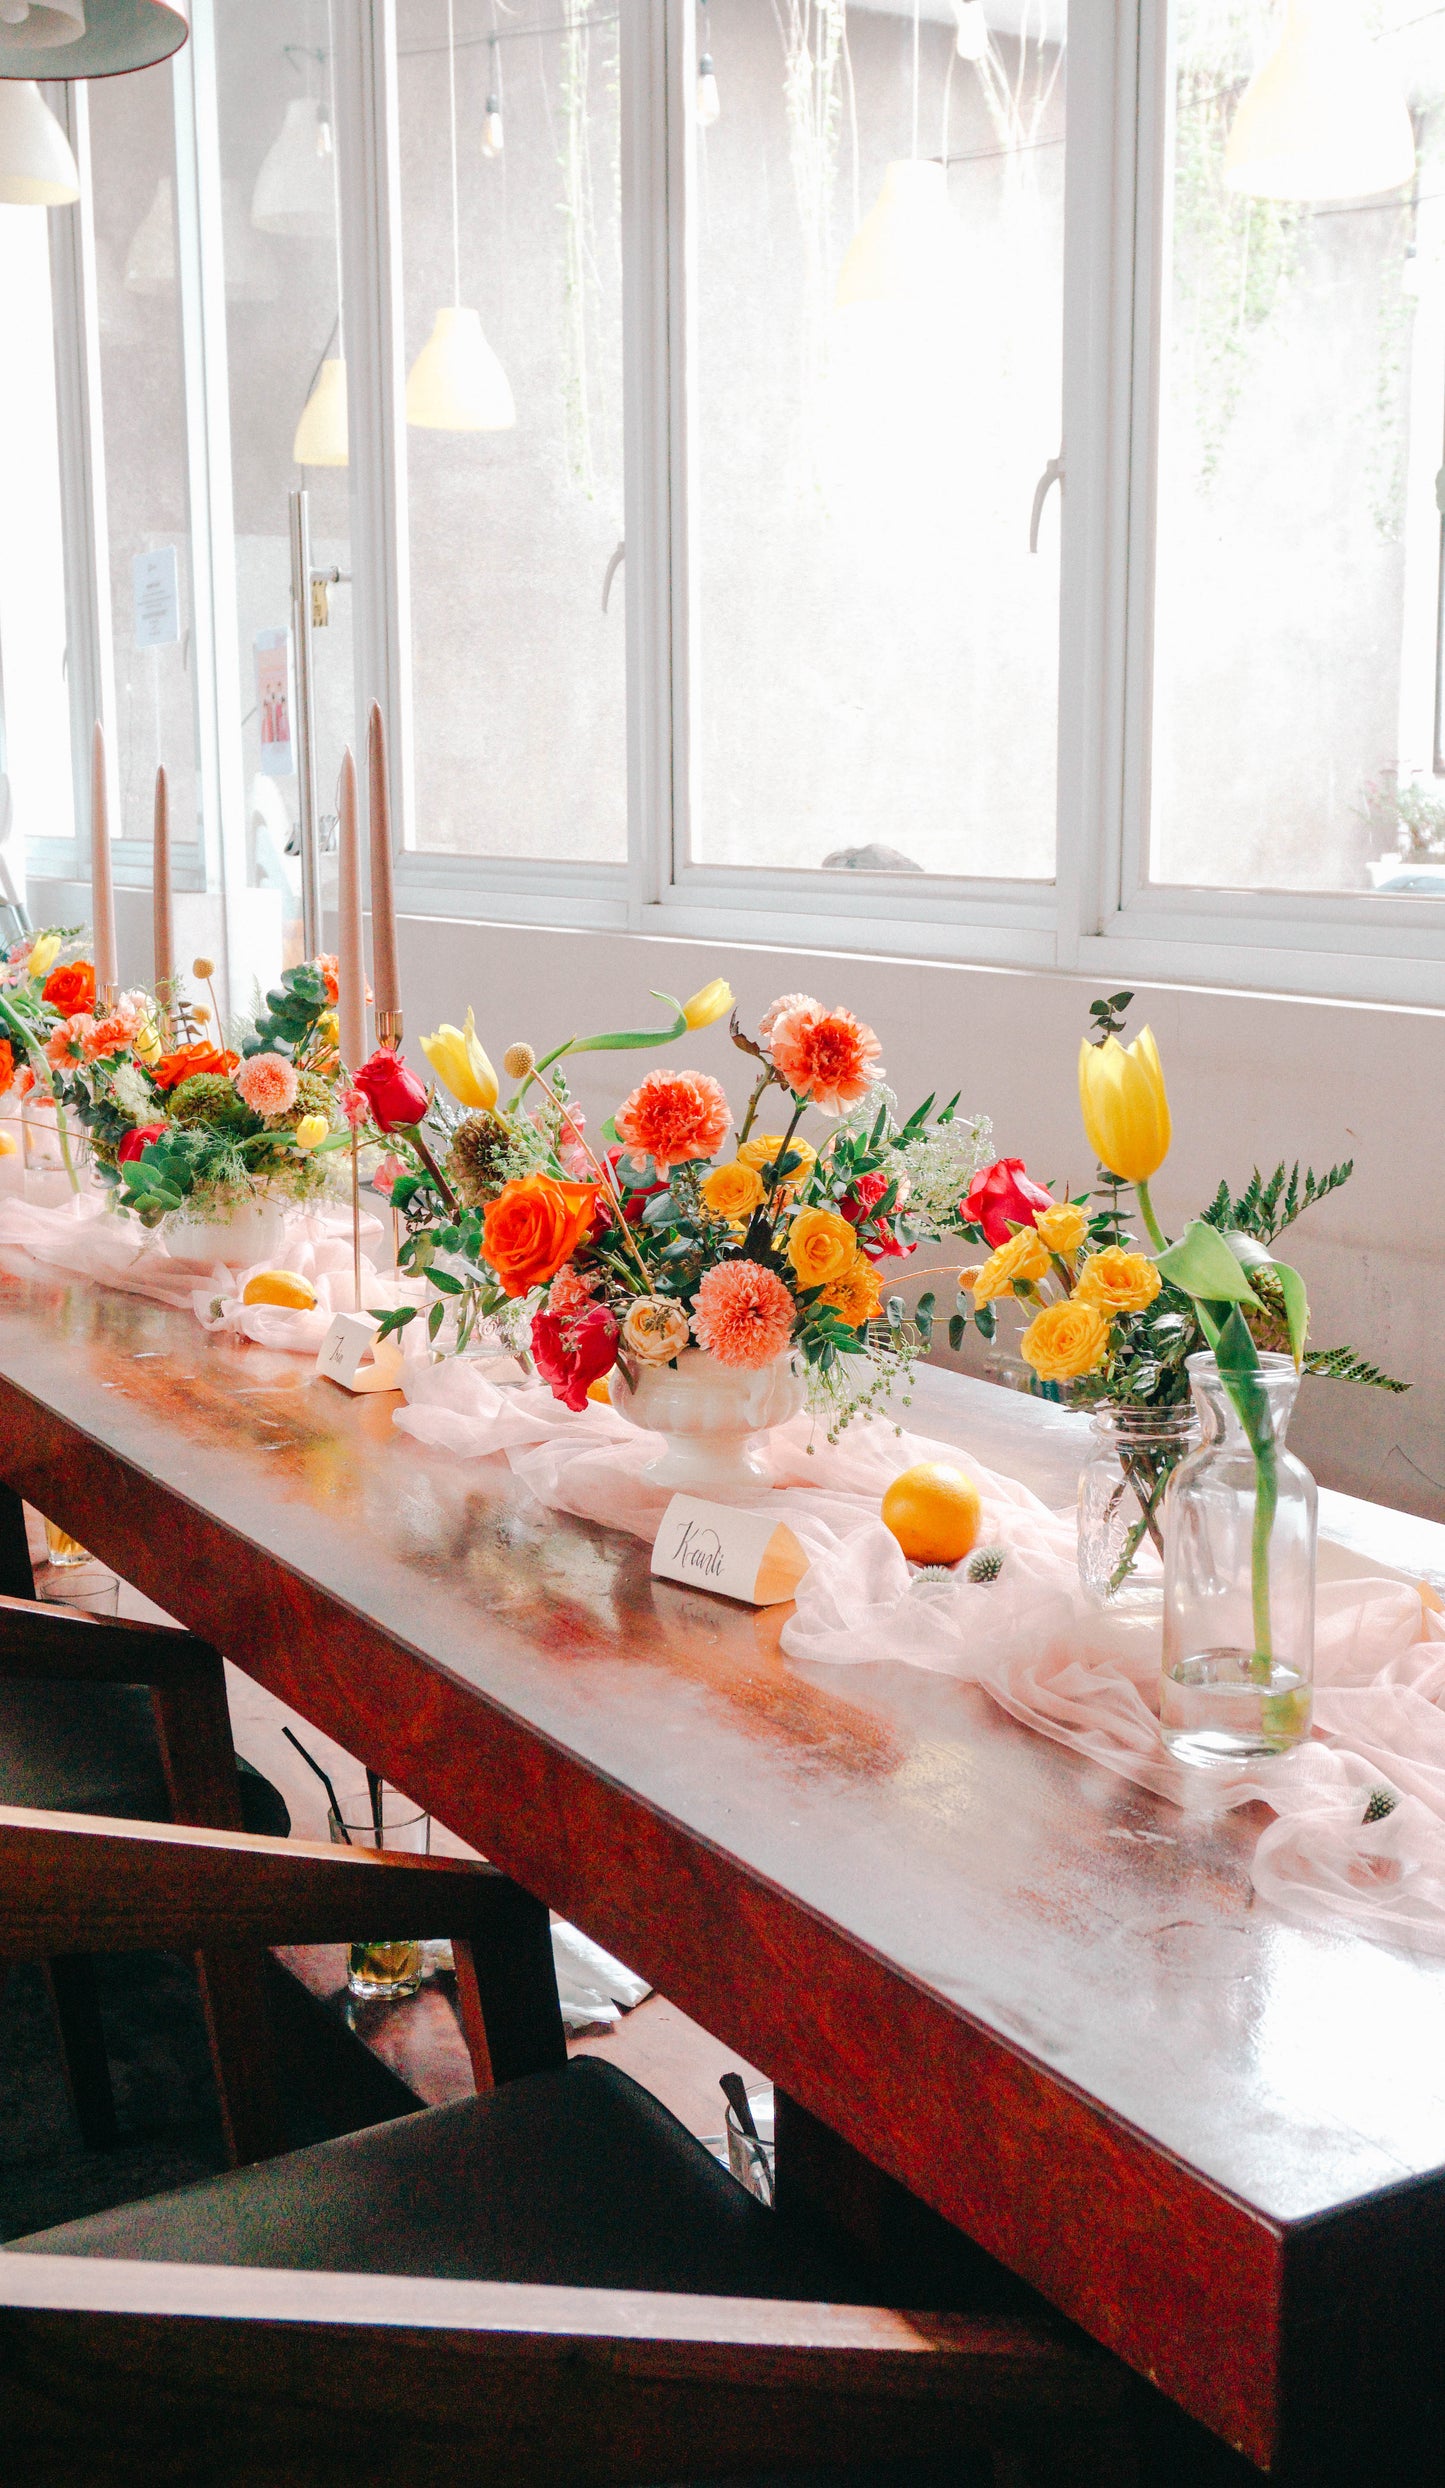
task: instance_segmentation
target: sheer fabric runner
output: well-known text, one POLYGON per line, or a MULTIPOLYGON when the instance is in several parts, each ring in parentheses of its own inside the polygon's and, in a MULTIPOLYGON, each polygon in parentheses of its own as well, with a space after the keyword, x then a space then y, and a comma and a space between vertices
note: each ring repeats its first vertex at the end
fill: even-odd
MULTIPOLYGON (((1082 1603, 1077 1585, 1074 1512, 1053 1512, 1026 1488, 949 1443, 910 1434, 881 1419, 853 1424, 834 1447, 805 1414, 772 1433, 766 1448, 775 1483, 750 1500, 788 1520, 813 1559, 781 1641, 790 1657, 814 1663, 907 1662, 975 1684, 1021 1723, 1190 1811, 1265 1804, 1275 1817, 1257 1842, 1251 1871, 1257 1892, 1289 1917, 1445 1954, 1445 1622, 1428 1589, 1378 1575, 1321 1582, 1318 1601, 1316 1735, 1304 1749, 1243 1771, 1206 1772, 1176 1763, 1162 1744, 1157 1720, 1158 1631, 1146 1623, 1101 1617, 1082 1603), (985 1507, 979 1542, 1006 1550, 996 1582, 920 1584, 877 1515, 883 1487, 904 1467, 925 1458, 948 1460, 974 1477, 985 1507), (1394 1811, 1368 1826, 1363 1819, 1372 1790, 1384 1784, 1400 1799, 1394 1811)), ((641 1476, 659 1444, 598 1404, 574 1416, 540 1386, 513 1386, 504 1359, 491 1371, 469 1359, 434 1365, 411 1358, 397 1427, 421 1442, 466 1458, 498 1452, 544 1504, 653 1540, 669 1496, 641 1476)))

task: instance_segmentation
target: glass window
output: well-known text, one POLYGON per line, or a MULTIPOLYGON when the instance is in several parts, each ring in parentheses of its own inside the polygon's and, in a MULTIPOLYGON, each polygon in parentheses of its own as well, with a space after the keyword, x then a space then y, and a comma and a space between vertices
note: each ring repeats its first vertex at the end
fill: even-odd
POLYGON ((1064 0, 854 0, 708 0, 700 9, 697 157, 698 383, 693 448, 701 743, 695 863, 1046 879, 1054 872, 1059 565, 1057 501, 1045 510, 1032 556, 1029 519, 1036 482, 1060 447, 1064 156, 1064 0))
POLYGON ((172 71, 163 65, 142 72, 90 81, 89 98, 109 573, 116 704, 114 768, 121 807, 114 834, 148 846, 152 835, 154 771, 164 761, 170 780, 173 836, 178 845, 201 838, 186 417, 177 268, 172 71))
POLYGON ((627 851, 624 575, 612 562, 623 536, 618 8, 601 0, 529 0, 503 10, 465 0, 399 0, 397 24, 407 386, 416 844, 454 855, 624 861, 627 851))
MULTIPOLYGON (((52 334, 52 302, 45 208, 0 205, 0 332, 7 340, 6 378, 0 393, 0 473, 13 480, 0 497, 0 769, 8 785, 12 842, 0 849, 0 856, 18 890, 23 886, 25 842, 70 838, 74 827, 60 483, 52 334)), ((5 796, 0 792, 0 826, 5 818, 5 796)), ((56 212, 73 217, 79 210, 68 206, 56 212)))
POLYGON ((1168 883, 1445 896, 1445 722, 1442 718, 1442 518, 1438 492, 1445 413, 1445 18, 1411 0, 1292 0, 1288 19, 1267 0, 1176 0, 1159 479, 1154 679, 1153 878, 1168 883))

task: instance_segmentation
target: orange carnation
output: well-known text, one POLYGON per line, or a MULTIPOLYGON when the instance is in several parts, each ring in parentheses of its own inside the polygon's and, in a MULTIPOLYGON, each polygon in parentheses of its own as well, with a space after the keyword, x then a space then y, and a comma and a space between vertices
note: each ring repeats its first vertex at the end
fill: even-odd
POLYGON ((876 1062, 881 1050, 875 1033, 846 1009, 824 1012, 807 998, 780 1012, 770 1031, 769 1048, 775 1069, 797 1097, 806 1098, 825 1113, 837 1115, 858 1102, 882 1076, 876 1062))
POLYGON ((568 1182, 540 1174, 510 1180, 485 1210, 482 1250, 508 1296, 521 1297, 557 1274, 592 1227, 598 1196, 598 1185, 568 1182))
POLYGON ((236 1052, 217 1048, 202 1040, 182 1047, 160 1059, 149 1072, 153 1083, 163 1091, 170 1091, 185 1079, 202 1074, 228 1076, 237 1068, 240 1058, 236 1052))
POLYGON ((95 971, 91 962, 80 960, 53 969, 42 989, 42 998, 59 1013, 67 1017, 93 1012, 96 995, 95 971))
POLYGON ((677 1165, 712 1158, 724 1143, 732 1121, 731 1110, 720 1084, 709 1075, 657 1070, 647 1076, 626 1100, 614 1119, 619 1138, 635 1156, 651 1158, 661 1175, 677 1165))

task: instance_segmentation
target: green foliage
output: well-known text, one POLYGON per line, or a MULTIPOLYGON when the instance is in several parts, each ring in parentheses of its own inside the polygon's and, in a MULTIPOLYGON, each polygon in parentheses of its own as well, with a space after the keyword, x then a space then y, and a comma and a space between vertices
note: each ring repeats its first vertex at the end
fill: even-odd
POLYGON ((322 1014, 330 1007, 323 972, 310 962, 283 971, 279 986, 266 993, 266 1010, 259 1016, 254 1034, 246 1039, 241 1050, 248 1056, 272 1051, 292 1060, 304 1048, 322 1014))
POLYGON ((1410 1389, 1410 1385, 1390 1376, 1361 1356, 1351 1346, 1343 1345, 1334 1348, 1308 1351, 1304 1359, 1304 1370, 1308 1373, 1382 1389, 1393 1394, 1402 1394, 1410 1389))
POLYGON ((1311 1167, 1302 1174, 1298 1160, 1291 1168, 1282 1162, 1266 1180, 1257 1167, 1241 1195, 1233 1197, 1224 1181, 1202 1216, 1213 1227, 1223 1230, 1235 1228, 1265 1244, 1271 1243, 1315 1203, 1342 1187, 1353 1174, 1353 1160, 1335 1165, 1319 1176, 1311 1167))

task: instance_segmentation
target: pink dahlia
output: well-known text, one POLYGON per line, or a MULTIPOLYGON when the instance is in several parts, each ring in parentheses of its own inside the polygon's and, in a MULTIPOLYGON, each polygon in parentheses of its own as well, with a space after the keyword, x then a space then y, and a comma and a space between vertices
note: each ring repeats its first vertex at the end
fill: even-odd
POLYGON ((651 1159, 661 1174, 682 1163, 711 1158, 720 1149, 732 1124, 731 1110, 720 1084, 709 1075, 658 1070, 650 1073, 628 1097, 614 1120, 619 1139, 638 1157, 651 1159))
POLYGON ((691 1326, 698 1343, 724 1365, 745 1368, 763 1368, 786 1350, 792 1337, 795 1309, 794 1300, 779 1276, 763 1265, 745 1260, 720 1263, 706 1273, 698 1290, 691 1326))
POLYGON ((298 1093, 298 1076, 292 1064, 277 1054, 264 1052, 242 1059, 233 1075, 233 1084, 244 1102, 252 1112, 264 1120, 271 1120, 287 1113, 295 1104, 298 1093))
POLYGON ((881 1049, 875 1033, 846 1009, 824 1013, 816 1003, 802 1002, 780 1014, 771 1029, 770 1050, 775 1069, 797 1097, 806 1098, 820 1110, 836 1115, 857 1103, 881 1077, 878 1059, 881 1049))

